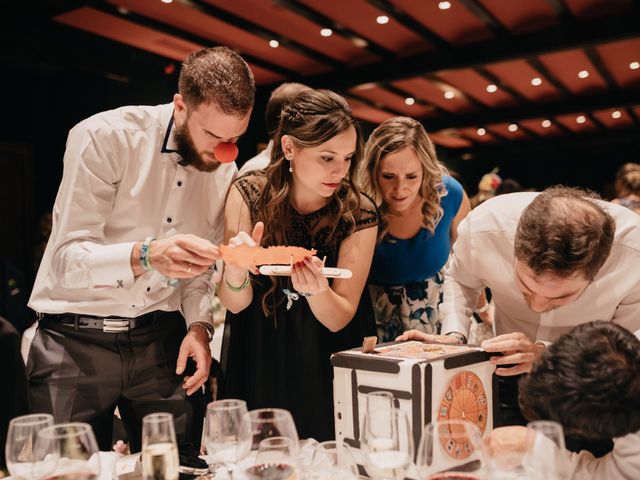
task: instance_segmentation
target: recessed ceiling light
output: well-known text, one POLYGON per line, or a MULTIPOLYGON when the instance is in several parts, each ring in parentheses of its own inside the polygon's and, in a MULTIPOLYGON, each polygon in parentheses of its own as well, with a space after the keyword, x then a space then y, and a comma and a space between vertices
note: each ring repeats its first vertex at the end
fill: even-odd
POLYGON ((633 70, 639 69, 640 67, 640 62, 634 61, 629 64, 629 68, 633 70))
POLYGON ((586 122, 586 117, 582 115, 579 116, 575 118, 577 123, 582 124, 586 122))
POLYGON ((586 70, 582 70, 578 73, 578 77, 582 79, 584 79, 588 77, 589 76, 589 72, 586 70))
POLYGON ((451 3, 448 1, 440 1, 438 5, 439 9, 444 10, 451 8, 451 3))
POLYGON ((269 46, 273 48, 277 48, 279 46, 279 42, 276 40, 274 39, 269 41, 269 46))
POLYGON ((389 22, 389 17, 384 15, 383 15, 376 17, 376 22, 379 24, 385 24, 389 22))
POLYGON ((539 77, 535 77, 531 79, 531 85, 534 86, 538 86, 542 84, 542 79, 539 77))
POLYGON ((486 130, 483 128, 478 128, 476 133, 477 133, 478 136, 484 136, 486 134, 486 130))
POLYGON ((621 118, 622 114, 619 110, 616 110, 612 112, 611 115, 612 118, 617 119, 621 118))
POLYGON ((352 39, 352 43, 356 46, 360 48, 364 48, 368 47, 368 42, 362 38, 356 37, 352 39))
POLYGON ((547 119, 546 119, 541 122, 541 126, 544 128, 549 128, 551 125, 551 121, 547 119))
POLYGON ((327 37, 331 36, 333 32, 332 29, 328 28, 322 28, 320 32, 321 36, 326 37, 327 37))
POLYGON ((124 15, 128 15, 129 14, 129 10, 126 8, 121 6, 117 8, 117 10, 120 14, 124 15))
POLYGON ((411 106, 409 105, 414 105, 415 101, 415 99, 411 97, 407 97, 406 99, 405 97, 405 104, 411 106))
POLYGON ((448 90, 444 92, 444 97, 447 99, 453 99, 455 97, 455 93, 453 91, 449 90, 448 90))
POLYGON ((517 131, 518 129, 518 125, 514 123, 508 126, 508 131, 513 132, 517 131))
POLYGON ((486 91, 489 93, 494 93, 497 91, 498 87, 494 84, 490 84, 486 86, 486 91))
POLYGON ((173 2, 173 0, 160 0, 163 2, 161 3, 169 4, 173 2))

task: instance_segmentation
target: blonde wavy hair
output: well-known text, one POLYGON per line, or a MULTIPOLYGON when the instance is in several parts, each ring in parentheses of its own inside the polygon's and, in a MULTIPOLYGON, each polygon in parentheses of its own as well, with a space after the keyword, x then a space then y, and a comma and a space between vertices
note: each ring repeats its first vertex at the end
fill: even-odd
POLYGON ((364 192, 371 196, 378 207, 380 216, 378 243, 382 240, 388 232, 387 214, 389 213, 388 206, 384 201, 378 181, 378 177, 382 160, 389 155, 410 147, 421 161, 423 175, 419 195, 422 199, 423 227, 427 229, 433 233, 443 214, 443 210, 441 206, 441 198, 447 194, 442 177, 449 172, 437 159, 435 147, 421 124, 417 121, 408 117, 395 117, 386 120, 375 129, 370 136, 365 146, 364 157, 359 170, 358 179, 364 192))

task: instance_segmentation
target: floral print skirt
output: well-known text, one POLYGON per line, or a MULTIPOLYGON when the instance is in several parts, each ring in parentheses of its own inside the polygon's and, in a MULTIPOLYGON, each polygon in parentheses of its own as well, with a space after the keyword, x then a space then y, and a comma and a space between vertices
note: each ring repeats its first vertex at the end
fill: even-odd
POLYGON ((441 323, 438 311, 439 305, 442 300, 442 293, 443 275, 441 270, 432 277, 422 281, 399 286, 385 286, 369 285, 369 289, 373 302, 377 332, 379 342, 385 342, 392 341, 406 330, 415 329, 430 334, 439 334, 441 327, 441 323))

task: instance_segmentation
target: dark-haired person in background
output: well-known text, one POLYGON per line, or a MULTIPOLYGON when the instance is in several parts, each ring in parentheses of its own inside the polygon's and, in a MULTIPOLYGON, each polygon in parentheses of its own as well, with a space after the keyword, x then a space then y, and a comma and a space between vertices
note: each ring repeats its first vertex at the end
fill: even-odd
MULTIPOLYGON (((566 452, 561 470, 571 479, 616 479, 637 480, 640 476, 640 340, 624 328, 610 322, 597 321, 579 325, 556 340, 534 365, 532 371, 520 381, 519 401, 523 413, 528 420, 552 420, 561 424, 566 435, 593 441, 613 440, 613 451, 599 458, 586 451, 575 453, 566 452)), ((514 451, 525 452, 527 435, 521 426, 495 429, 486 441, 496 447, 503 448, 507 446, 514 451)))
POLYGON ((273 148, 273 142, 279 125, 282 108, 300 93, 312 89, 309 87, 300 83, 288 82, 280 85, 272 92, 266 106, 265 113, 265 123, 269 137, 269 142, 266 148, 249 160, 240 168, 239 175, 255 170, 264 169, 270 162, 271 152, 273 148))
POLYGON ((29 305, 41 315, 27 363, 32 411, 53 413, 56 422, 81 421, 92 424, 101 450, 110 450, 114 406, 118 405, 134 452, 140 448, 141 418, 151 412, 172 412, 179 437, 200 445, 203 410, 202 384, 206 381, 211 363, 209 342, 213 328, 210 304, 211 275, 209 268, 220 254, 214 244, 222 241, 224 201, 237 169, 233 163, 221 164, 214 151, 222 142, 235 142, 246 130, 253 106, 255 87, 252 73, 242 58, 224 46, 195 52, 186 59, 179 78, 179 91, 170 104, 155 106, 128 106, 94 115, 75 126, 69 133, 64 161, 64 174, 54 207, 52 232, 37 277, 29 305), (197 371, 187 364, 187 358, 195 360, 197 371))
MULTIPOLYGON (((487 286, 492 290, 495 307, 495 327, 497 336, 481 344, 489 352, 500 352, 505 355, 492 358, 499 376, 514 376, 530 371, 532 363, 545 350, 546 346, 576 325, 595 320, 605 320, 616 323, 637 334, 640 329, 640 223, 636 214, 625 208, 596 199, 586 191, 563 187, 554 187, 539 193, 518 193, 503 195, 487 201, 473 211, 460 225, 451 261, 445 275, 443 303, 441 307, 443 337, 437 338, 463 340, 468 334, 469 319, 479 292, 487 286)), ((505 410, 498 424, 524 423, 517 409, 516 381, 502 379, 501 400, 512 407, 512 418, 505 410)), ((404 335, 400 339, 416 338, 431 340, 435 337, 412 332, 404 335)))

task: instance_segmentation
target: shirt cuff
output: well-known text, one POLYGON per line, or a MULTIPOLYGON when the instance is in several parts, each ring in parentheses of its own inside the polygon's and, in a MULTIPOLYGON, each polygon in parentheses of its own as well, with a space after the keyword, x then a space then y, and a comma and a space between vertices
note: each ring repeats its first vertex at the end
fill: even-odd
POLYGON ((469 319, 462 319, 454 317, 446 317, 442 323, 441 334, 444 335, 455 332, 463 334, 467 338, 469 338, 470 323, 469 319))
POLYGON ((133 286, 135 278, 131 266, 131 252, 136 242, 128 242, 102 246, 91 252, 88 258, 89 273, 93 286, 98 288, 103 287, 128 288, 133 286))

